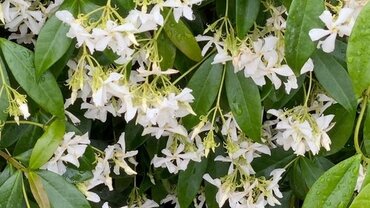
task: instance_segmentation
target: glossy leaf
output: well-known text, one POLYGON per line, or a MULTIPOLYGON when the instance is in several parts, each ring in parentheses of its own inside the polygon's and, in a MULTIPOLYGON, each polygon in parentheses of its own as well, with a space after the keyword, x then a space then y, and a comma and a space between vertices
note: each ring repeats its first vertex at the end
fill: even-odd
POLYGON ((324 173, 315 183, 311 188, 308 193, 303 204, 303 208, 317 208, 346 207, 350 201, 356 184, 359 168, 361 160, 361 155, 356 155, 343 161, 333 167, 324 173))
POLYGON ((235 1, 236 9, 236 13, 235 11, 236 19, 236 28, 237 34, 239 38, 244 39, 245 36, 253 25, 258 15, 260 7, 260 0, 237 0, 235 1))
POLYGON ((30 136, 32 135, 30 133, 36 128, 41 128, 32 125, 24 124, 17 125, 11 124, 4 126, 2 131, 1 133, 0 148, 5 148, 10 146, 16 142, 20 139, 25 137, 30 140, 31 140, 30 136))
POLYGON ((64 118, 64 103, 62 95, 58 85, 55 79, 51 73, 44 73, 38 82, 35 76, 35 70, 33 62, 34 58, 33 52, 24 47, 10 41, 0 38, 1 49, 3 54, 6 62, 15 79, 16 79, 19 84, 34 101, 42 108, 54 115, 64 118))
POLYGON ((262 154, 261 157, 258 157, 253 160, 252 165, 252 166, 255 171, 257 176, 262 176, 269 177, 271 172, 275 169, 279 168, 283 168, 285 166, 295 158, 295 156, 292 151, 286 151, 282 149, 284 148, 273 148, 275 149, 271 149, 271 155, 262 154))
POLYGON ((314 69, 315 75, 319 82, 324 88, 328 92, 329 96, 333 98, 340 104, 349 112, 354 110, 357 105, 357 101, 354 94, 352 86, 351 81, 346 71, 341 64, 337 62, 335 58, 328 54, 320 50, 316 50, 312 57, 314 65, 314 69))
POLYGON ((30 160, 30 169, 37 169, 41 167, 43 165, 51 158, 55 151, 58 146, 62 140, 65 132, 65 121, 60 119, 58 119, 54 121, 46 128, 46 130, 43 135, 39 138, 34 147, 32 153, 30 160))
POLYGON ((367 185, 363 188, 362 188, 360 192, 354 199, 349 208, 361 208, 368 207, 370 204, 370 184, 368 185, 367 185))
POLYGON ((85 197, 75 186, 69 183, 61 176, 49 171, 38 171, 37 173, 41 180, 43 184, 45 190, 48 196, 50 203, 53 208, 77 208, 75 207, 84 208, 89 208, 90 206, 85 197))
POLYGON ((312 161, 306 158, 302 157, 297 160, 294 164, 292 172, 292 176, 290 178, 290 184, 293 190, 297 197, 298 197, 303 200, 308 191, 314 183, 324 172, 319 166, 312 161))
POLYGON ((298 76, 302 67, 314 51, 315 51, 317 43, 312 41, 309 36, 309 31, 314 28, 322 28, 324 24, 320 21, 319 16, 324 10, 324 0, 293 0, 290 6, 285 36, 285 47, 286 59, 289 65, 298 76))
POLYGON ((22 190, 22 182, 23 176, 21 171, 17 171, 0 186, 0 207, 9 208, 7 207, 16 208, 22 208, 23 206, 24 200, 22 190))
MULTIPOLYGON (((180 20, 176 22, 172 14, 169 14, 170 15, 165 25, 164 26, 164 30, 166 34, 168 37, 177 48, 189 58, 195 61, 199 61, 202 59, 201 50, 194 36, 187 26, 186 26, 182 20, 180 20)), ((168 10, 164 10, 164 17, 168 14, 168 10)))
POLYGON ((14 171, 15 173, 14 169, 15 169, 12 165, 8 164, 2 171, 0 175, 0 186, 6 181, 13 175, 14 175, 14 171))
POLYGON ((8 113, 6 111, 9 105, 9 103, 5 88, 1 87, 2 85, 3 87, 4 82, 9 85, 9 80, 5 65, 3 60, 2 59, 1 55, 0 57, 0 68, 1 72, 0 81, 0 121, 6 121, 8 117, 8 113))
POLYGON ((370 87, 370 52, 369 48, 370 42, 370 20, 370 4, 367 4, 362 10, 357 19, 354 26, 350 37, 349 38, 347 52, 347 59, 348 71, 350 75, 353 85, 355 93, 357 97, 361 97, 363 91, 370 87))
MULTIPOLYGON (((69 30, 70 26, 66 24, 61 21, 54 15, 49 18, 39 33, 35 47, 35 55, 34 60, 36 71, 36 78, 39 79, 43 73, 47 70, 63 56, 67 51, 72 43, 73 39, 66 36, 66 34, 69 30)), ((76 15, 78 7, 78 1, 65 1, 61 6, 60 10, 68 10, 74 15, 76 15)))
POLYGON ((184 120, 185 125, 189 128, 193 127, 200 121, 199 116, 206 115, 212 106, 216 98, 221 84, 221 80, 223 71, 223 66, 220 64, 211 64, 213 60, 214 56, 212 56, 205 60, 202 64, 197 70, 192 77, 188 83, 187 87, 193 90, 192 94, 194 97, 194 101, 195 102, 191 103, 192 108, 196 114, 196 116, 192 115, 187 116, 184 120))
MULTIPOLYGON (((19 125, 23 127, 20 129, 15 130, 18 138, 18 140, 15 146, 13 153, 13 155, 18 155, 29 150, 33 148, 37 140, 43 133, 43 129, 37 126, 31 125, 26 126, 24 125, 19 125)), ((35 118, 31 121, 38 122, 38 118, 35 118)), ((14 134, 9 134, 12 135, 14 134)))
POLYGON ((236 121, 243 132, 249 137, 255 141, 260 142, 261 140, 262 117, 261 112, 262 112, 261 101, 259 92, 258 88, 254 82, 249 78, 244 77, 243 73, 239 73, 235 74, 232 64, 228 62, 226 69, 226 89, 227 97, 229 104, 231 110, 236 121))
POLYGON ((207 158, 202 158, 202 162, 197 162, 191 161, 188 165, 187 169, 186 170, 179 173, 179 177, 177 185, 177 194, 180 207, 189 207, 199 190, 201 183, 203 180, 203 175, 205 174, 207 167, 207 162, 208 162, 207 158))
POLYGON ((175 60, 176 54, 176 48, 169 39, 165 33, 161 33, 158 38, 157 41, 157 46, 159 55, 162 60, 161 59, 160 65, 161 69, 165 70, 169 68, 172 68, 175 60))
POLYGON ((335 115, 333 121, 335 124, 333 128, 328 132, 328 134, 331 139, 332 144, 330 146, 330 151, 324 151, 323 154, 326 155, 330 155, 335 153, 342 149, 352 134, 355 122, 356 112, 355 110, 349 112, 341 106, 339 104, 335 104, 326 110, 325 113, 326 115, 333 114, 335 115))
POLYGON ((50 208, 50 202, 44 187, 42 183, 41 178, 34 172, 29 172, 28 175, 28 179, 30 186, 31 191, 36 201, 40 208, 50 208))

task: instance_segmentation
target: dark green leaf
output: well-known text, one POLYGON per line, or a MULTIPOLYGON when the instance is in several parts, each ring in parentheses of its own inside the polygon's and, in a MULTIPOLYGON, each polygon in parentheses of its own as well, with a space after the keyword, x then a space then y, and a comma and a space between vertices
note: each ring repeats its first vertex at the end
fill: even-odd
POLYGON ((194 74, 188 83, 187 87, 193 90, 192 94, 194 97, 194 101, 191 105, 193 109, 197 116, 191 115, 187 116, 184 120, 184 124, 189 128, 190 128, 200 122, 199 117, 207 114, 214 102, 217 96, 221 83, 223 68, 221 64, 217 64, 213 65, 211 64, 213 60, 214 56, 212 56, 205 60, 204 62, 194 74))
POLYGON ((348 42, 347 55, 347 59, 348 69, 353 85, 355 93, 357 97, 361 97, 363 91, 370 87, 370 51, 369 47, 370 43, 370 20, 369 22, 370 14, 370 4, 367 4, 362 10, 357 19, 354 26, 348 42))
POLYGON ((2 51, 7 64, 9 66, 10 70, 17 81, 20 85, 35 102, 40 105, 40 107, 53 114, 62 118, 64 118, 64 103, 62 95, 58 85, 55 79, 51 73, 44 73, 38 82, 35 76, 35 70, 33 62, 34 56, 32 52, 26 48, 5 39, 0 38, 0 42, 2 51))
POLYGON ((30 160, 30 169, 37 169, 41 167, 43 165, 51 158, 55 151, 58 146, 62 140, 65 132, 65 121, 60 119, 57 119, 51 123, 46 129, 46 130, 43 135, 39 138, 34 147, 32 153, 30 160))
POLYGON ((328 54, 320 50, 316 50, 312 57, 314 65, 314 70, 316 77, 320 83, 328 93, 332 97, 348 111, 353 111, 357 105, 357 101, 354 94, 352 86, 351 81, 346 71, 342 66, 342 65, 337 62, 335 58, 328 54))
POLYGON ((45 24, 42 28, 36 42, 35 49, 35 57, 36 79, 40 78, 43 73, 47 70, 63 56, 70 46, 73 40, 65 35, 69 31, 69 26, 60 21, 56 16, 52 16, 45 24))
POLYGON ((319 208, 346 207, 350 201, 356 184, 360 163, 361 159, 361 155, 356 155, 343 161, 338 164, 324 173, 315 183, 311 188, 308 193, 303 204, 303 208, 319 208))
POLYGON ((18 125, 14 124, 8 124, 4 126, 2 131, 1 132, 0 148, 4 148, 8 147, 16 142, 21 139, 27 138, 28 140, 32 140, 31 135, 32 137, 32 133, 37 127, 40 131, 42 129, 33 125, 23 124, 18 125))
POLYGON ((295 158, 295 156, 292 151, 286 151, 281 148, 273 148, 275 149, 271 149, 271 155, 272 156, 263 154, 262 156, 254 159, 252 163, 252 167, 253 167, 255 171, 257 176, 263 176, 268 177, 273 170, 278 168, 282 168, 285 166, 295 158))
POLYGON ((6 90, 3 85, 5 81, 5 84, 9 85, 9 80, 5 66, 1 56, 0 57, 0 72, 1 76, 0 83, 0 121, 6 121, 8 117, 8 113, 6 112, 9 105, 9 103, 6 91, 6 90))
POLYGON ((41 178, 34 172, 29 172, 28 174, 28 178, 30 186, 31 191, 36 201, 40 208, 50 208, 50 204, 49 199, 46 192, 41 180, 41 178))
POLYGON ((236 28, 237 34, 239 38, 244 39, 245 36, 249 30, 253 25, 258 15, 260 6, 260 0, 236 0, 235 4, 236 6, 236 28))
POLYGON ((93 176, 93 175, 91 171, 85 171, 77 170, 73 168, 67 168, 66 172, 63 175, 63 176, 67 181, 67 182, 76 184, 77 183, 81 183, 87 180, 92 178, 93 176))
POLYGON ((157 46, 159 55, 161 59, 160 65, 161 69, 165 70, 169 68, 173 68, 174 60, 175 62, 176 52, 176 48, 168 38, 165 33, 160 33, 160 34, 157 40, 157 46))
POLYGON ((325 171, 320 168, 320 166, 319 166, 312 161, 306 158, 302 157, 301 156, 294 164, 292 173, 293 175, 291 178, 290 183, 292 188, 295 193, 300 199, 304 199, 304 198, 308 191, 314 183, 325 171))
POLYGON ((8 208, 22 208, 23 206, 24 200, 22 190, 22 182, 23 176, 21 171, 18 171, 15 173, 7 180, 0 187, 0 207, 8 208))
MULTIPOLYGON (((39 79, 43 73, 51 67, 55 63, 65 55, 74 40, 66 36, 66 34, 70 27, 58 19, 54 15, 49 18, 39 33, 35 47, 35 60, 34 60, 36 71, 36 78, 39 79)), ((70 11, 73 15, 77 15, 78 11, 79 1, 67 0, 60 6, 60 10, 66 10, 70 11)))
MULTIPOLYGON (((19 136, 17 143, 14 148, 13 155, 18 155, 29 150, 33 148, 37 140, 43 133, 43 129, 37 126, 31 125, 30 125, 26 127, 24 125, 20 125, 24 128, 20 129, 17 129, 17 137, 19 136)), ((31 119, 33 120, 31 121, 38 122, 38 118, 35 117, 31 119)))
MULTIPOLYGON (((165 25, 164 26, 164 30, 166 34, 168 37, 177 48, 189 58, 195 61, 199 61, 202 59, 201 50, 194 36, 187 26, 185 25, 183 21, 179 20, 180 21, 176 22, 173 16, 173 14, 169 14, 170 15, 165 25)), ((164 16, 168 15, 168 11, 169 10, 164 10, 164 16)))
POLYGON ((286 59, 289 65, 298 76, 302 67, 311 55, 316 49, 316 43, 311 40, 309 36, 309 31, 314 28, 320 28, 323 26, 323 22, 319 19, 319 15, 324 11, 324 0, 293 0, 290 6, 285 37, 285 47, 286 59))
POLYGON ((232 64, 229 62, 226 68, 226 90, 228 102, 234 117, 235 117, 236 121, 243 132, 249 137, 255 141, 260 142, 261 140, 262 117, 261 112, 262 112, 261 101, 259 92, 258 88, 254 82, 249 78, 244 77, 243 73, 239 73, 235 74, 232 64))
POLYGON ((335 115, 333 121, 335 124, 333 128, 328 132, 328 134, 331 139, 332 144, 330 146, 331 150, 327 152, 323 152, 324 155, 330 155, 335 153, 342 149, 347 142, 348 140, 351 136, 353 131, 352 130, 354 126, 356 114, 355 110, 349 112, 341 106, 339 104, 335 104, 329 108, 325 111, 325 114, 333 114, 335 115))
POLYGON ((15 171, 14 170, 15 168, 9 164, 8 164, 1 173, 0 176, 0 186, 13 175, 15 171))
POLYGON ((205 174, 207 167, 207 162, 208 162, 207 158, 203 158, 201 162, 197 162, 191 161, 188 165, 187 169, 186 170, 179 173, 179 177, 177 185, 177 194, 179 203, 181 207, 189 207, 189 206, 195 197, 199 190, 201 183, 203 180, 203 175, 205 174))
POLYGON ((49 198, 49 200, 53 208, 89 208, 90 206, 85 197, 75 186, 67 182, 63 177, 56 174, 52 172, 46 171, 38 171, 37 173, 40 177, 43 184, 46 192, 49 198))
POLYGON ((354 199, 352 203, 349 208, 361 208, 368 207, 370 204, 370 185, 366 185, 366 186, 362 188, 360 192, 354 199))

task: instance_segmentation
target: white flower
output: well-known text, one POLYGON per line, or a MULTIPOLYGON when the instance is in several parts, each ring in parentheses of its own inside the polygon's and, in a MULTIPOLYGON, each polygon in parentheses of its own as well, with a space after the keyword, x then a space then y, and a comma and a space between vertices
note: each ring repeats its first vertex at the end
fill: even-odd
POLYGON ((90 144, 90 141, 87 133, 81 136, 77 135, 76 136, 74 132, 69 132, 64 135, 64 138, 62 143, 56 150, 53 157, 42 167, 46 169, 54 172, 61 175, 66 171, 66 167, 64 163, 64 162, 68 162, 76 166, 77 167, 79 167, 79 160, 78 160, 84 153, 86 149, 88 144, 90 144))
POLYGON ((339 12, 338 16, 335 20, 330 11, 326 10, 319 16, 321 20, 326 24, 327 30, 323 29, 318 29, 316 28, 309 31, 309 35, 312 41, 320 40, 325 37, 325 40, 318 41, 318 48, 322 47, 323 51, 327 53, 333 52, 335 47, 335 42, 337 34, 341 37, 345 36, 343 35, 349 36, 353 27, 354 23, 353 16, 353 9, 347 8, 342 8, 339 12))
POLYGON ((120 174, 120 168, 121 168, 129 175, 133 175, 137 174, 127 163, 124 159, 128 159, 130 162, 131 163, 135 165, 137 164, 133 157, 133 156, 137 155, 138 151, 137 150, 126 152, 125 145, 125 133, 123 132, 119 138, 119 139, 116 145, 115 146, 113 161, 115 162, 115 164, 113 172, 118 175, 120 174))
POLYGON ((180 205, 177 197, 173 194, 168 194, 165 198, 160 201, 161 204, 165 204, 169 202, 171 202, 172 205, 176 205, 175 206, 174 208, 180 208, 180 205))
POLYGON ((227 200, 233 195, 233 191, 231 188, 231 186, 226 183, 222 184, 221 185, 221 180, 217 178, 213 180, 209 174, 205 174, 203 177, 203 179, 210 183, 218 188, 218 192, 216 194, 216 200, 220 208, 221 207, 222 207, 226 201, 227 200))
POLYGON ((93 53, 95 49, 95 44, 93 38, 93 36, 83 27, 79 21, 75 19, 71 13, 67 10, 63 10, 61 11, 57 11, 55 14, 56 17, 65 23, 67 23, 70 27, 70 28, 66 35, 68 37, 77 39, 77 47, 81 47, 84 43, 88 47, 91 53, 93 53))
POLYGON ((184 170, 186 169, 189 162, 194 158, 196 158, 196 154, 191 152, 185 153, 181 153, 185 150, 185 146, 184 144, 180 144, 173 153, 169 150, 168 149, 164 149, 160 152, 166 157, 159 157, 155 155, 151 162, 154 166, 154 167, 158 167, 167 168, 170 173, 172 173, 177 174, 179 170, 184 170))

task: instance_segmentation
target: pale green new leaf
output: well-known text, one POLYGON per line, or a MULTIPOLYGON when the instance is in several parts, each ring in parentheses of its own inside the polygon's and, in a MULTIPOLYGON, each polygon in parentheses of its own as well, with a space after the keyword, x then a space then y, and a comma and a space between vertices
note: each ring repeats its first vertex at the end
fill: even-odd
POLYGON ((57 119, 51 123, 46 129, 46 130, 43 135, 39 138, 34 147, 31 155, 29 168, 32 169, 37 169, 41 167, 43 165, 51 158, 55 151, 58 146, 62 140, 65 132, 65 121, 61 119, 57 119))

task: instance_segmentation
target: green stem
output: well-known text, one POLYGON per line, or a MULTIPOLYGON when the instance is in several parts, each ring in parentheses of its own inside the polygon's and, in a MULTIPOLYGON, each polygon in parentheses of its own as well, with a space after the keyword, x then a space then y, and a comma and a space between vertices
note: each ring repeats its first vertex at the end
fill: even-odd
POLYGON ((358 118, 357 121, 354 133, 354 143, 355 149, 357 153, 362 155, 362 157, 365 161, 369 163, 370 161, 370 159, 365 156, 362 151, 359 144, 359 133, 362 121, 364 117, 365 112, 367 107, 368 100, 370 95, 370 86, 366 91, 365 95, 363 97, 361 105, 361 110, 358 118))
POLYGON ((25 167, 12 157, 6 153, 0 150, 0 156, 2 157, 14 167, 19 170, 26 172, 28 170, 25 167))
POLYGON ((214 50, 208 54, 199 62, 194 65, 188 70, 176 79, 176 80, 171 84, 176 85, 176 83, 180 81, 180 80, 186 76, 196 68, 200 65, 207 59, 212 55, 215 50, 214 50))
POLYGON ((5 121, 5 124, 18 124, 18 123, 21 124, 27 124, 37 126, 43 129, 45 129, 45 125, 43 124, 31 121, 28 121, 24 120, 20 121, 17 123, 17 122, 12 120, 13 121, 5 121))

